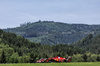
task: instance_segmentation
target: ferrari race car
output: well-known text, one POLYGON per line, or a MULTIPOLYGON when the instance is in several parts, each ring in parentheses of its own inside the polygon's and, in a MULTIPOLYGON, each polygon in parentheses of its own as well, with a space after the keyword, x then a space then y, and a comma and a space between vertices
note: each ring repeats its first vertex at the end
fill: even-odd
POLYGON ((71 59, 73 58, 69 57, 65 58, 57 56, 56 57, 44 58, 46 59, 41 58, 41 59, 36 61, 36 63, 44 63, 47 62, 45 63, 52 62, 71 62, 71 59))

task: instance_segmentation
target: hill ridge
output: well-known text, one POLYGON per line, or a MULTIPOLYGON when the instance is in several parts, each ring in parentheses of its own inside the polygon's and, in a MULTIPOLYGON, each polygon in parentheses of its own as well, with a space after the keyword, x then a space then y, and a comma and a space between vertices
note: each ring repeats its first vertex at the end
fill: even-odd
POLYGON ((22 23, 20 27, 14 28, 4 29, 4 31, 15 33, 18 35, 20 35, 32 41, 43 44, 48 44, 52 45, 57 44, 70 44, 77 41, 81 39, 89 34, 91 34, 95 35, 100 34, 99 28, 100 30, 100 25, 95 25, 79 24, 71 24, 58 22, 50 21, 37 21, 39 22, 35 22, 31 23, 29 22, 24 24, 23 25, 22 23), (99 30, 96 30, 97 29, 99 30))

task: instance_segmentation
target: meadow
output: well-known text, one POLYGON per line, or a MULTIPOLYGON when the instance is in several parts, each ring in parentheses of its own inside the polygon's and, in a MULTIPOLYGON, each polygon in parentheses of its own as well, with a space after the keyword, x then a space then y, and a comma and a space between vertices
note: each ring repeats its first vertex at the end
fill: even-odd
POLYGON ((100 66, 100 62, 72 62, 70 63, 18 63, 14 64, 16 63, 8 64, 0 64, 0 66, 100 66))

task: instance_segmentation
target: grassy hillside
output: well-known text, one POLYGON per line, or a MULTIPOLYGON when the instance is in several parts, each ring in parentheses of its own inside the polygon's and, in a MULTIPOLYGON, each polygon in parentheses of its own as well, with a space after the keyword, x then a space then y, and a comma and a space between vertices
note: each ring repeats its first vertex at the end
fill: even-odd
POLYGON ((37 21, 39 22, 29 23, 21 24, 21 25, 20 27, 12 28, 4 29, 4 31, 15 33, 15 34, 20 35, 34 42, 40 43, 43 44, 48 44, 52 45, 57 44, 70 44, 77 41, 81 39, 89 34, 93 34, 95 35, 100 34, 100 25, 94 25, 78 24, 70 24, 57 22, 49 21, 37 21))

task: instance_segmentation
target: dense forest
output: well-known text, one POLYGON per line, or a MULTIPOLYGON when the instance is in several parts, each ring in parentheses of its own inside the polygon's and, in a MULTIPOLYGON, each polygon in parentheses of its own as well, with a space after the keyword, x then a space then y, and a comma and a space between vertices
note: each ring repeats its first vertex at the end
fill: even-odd
POLYGON ((39 59, 41 58, 45 58, 57 56, 67 57, 68 56, 73 56, 75 54, 80 54, 85 53, 85 50, 83 50, 79 48, 75 47, 71 45, 64 44, 52 45, 53 46, 47 45, 42 45, 37 43, 31 42, 27 39, 26 39, 23 37, 19 35, 17 35, 13 33, 8 32, 4 32, 4 31, 0 29, 0 62, 3 63, 19 63, 19 62, 21 63, 34 62, 39 59))
POLYGON ((20 27, 13 28, 3 29, 4 31, 9 32, 15 33, 15 34, 23 36, 25 38, 29 39, 31 41, 43 44, 47 44, 51 45, 58 44, 70 44, 74 42, 76 42, 84 37, 85 37, 90 34, 93 34, 94 36, 100 34, 100 25, 94 25, 78 24, 70 24, 57 22, 51 21, 43 21, 39 20, 39 21, 31 23, 32 22, 28 22, 20 25, 20 27))
POLYGON ((85 37, 81 40, 80 40, 77 42, 73 44, 75 46, 83 49, 87 51, 90 51, 91 53, 100 54, 100 34, 94 37, 92 36, 94 35, 90 34, 86 37, 85 37))
MULTIPOLYGON (((65 57, 72 56, 72 62, 88 62, 86 61, 91 62, 100 61, 100 55, 97 53, 89 52, 89 50, 85 49, 85 50, 78 48, 79 47, 81 46, 79 45, 80 46, 76 45, 77 46, 76 48, 75 45, 59 44, 50 46, 51 45, 42 45, 39 43, 40 44, 33 42, 31 42, 27 39, 26 39, 23 37, 19 35, 17 35, 13 33, 8 32, 4 32, 4 31, 0 29, 0 63, 30 63, 28 62, 32 63, 41 58, 46 58, 50 57, 59 56, 65 57)), ((97 36, 92 39, 93 42, 94 40, 96 44, 100 39, 100 35, 97 36), (96 40, 98 41, 95 41, 95 39, 96 37, 97 38, 96 40)), ((91 35, 90 34, 88 39, 90 39, 94 36, 91 35)), ((87 40, 88 35, 85 39, 84 37, 82 40, 79 41, 87 40)), ((98 46, 98 50, 99 48, 100 43, 98 46)))

